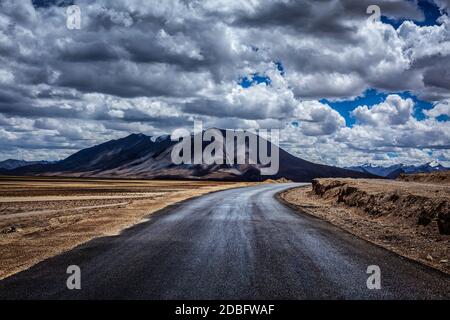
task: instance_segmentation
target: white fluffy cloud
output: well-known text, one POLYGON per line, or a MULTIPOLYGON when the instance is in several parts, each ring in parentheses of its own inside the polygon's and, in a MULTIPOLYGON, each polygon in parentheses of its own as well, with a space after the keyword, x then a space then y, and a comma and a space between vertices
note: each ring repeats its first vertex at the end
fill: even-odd
POLYGON ((450 117, 450 100, 446 100, 438 103, 430 110, 424 110, 424 112, 427 116, 431 117, 436 118, 440 116, 445 116, 450 117))
POLYGON ((389 95, 384 102, 373 106, 370 108, 367 106, 360 106, 352 111, 352 115, 360 122, 364 124, 370 124, 376 126, 384 126, 401 125, 407 123, 411 118, 414 103, 412 99, 403 100, 399 95, 389 95))
MULTIPOLYGON (((76 0, 82 11, 82 30, 67 30, 64 5, 35 5, 42 2, 3 0, 0 4, 0 126, 4 156, 42 157, 44 149, 52 157, 62 157, 80 148, 138 131, 150 134, 169 132, 174 128, 191 125, 194 119, 201 119, 208 125, 232 127, 283 128, 283 146, 295 153, 315 161, 344 165, 365 160, 390 161, 412 161, 436 156, 446 161, 448 154, 444 152, 450 145, 447 121, 437 121, 440 116, 449 114, 450 74, 444 66, 450 64, 450 19, 445 15, 449 1, 435 0, 443 12, 438 25, 421 27, 407 20, 397 29, 388 24, 368 22, 366 10, 372 1, 314 1, 258 0, 245 2, 213 0, 201 1, 144 1, 138 0, 96 1, 76 0), (414 118, 414 101, 393 94, 379 105, 358 107, 351 113, 358 123, 349 128, 343 116, 322 100, 349 100, 362 95, 370 87, 385 93, 407 91, 434 104, 433 109, 424 111, 426 118, 421 121, 414 118), (258 78, 266 81, 255 81, 245 89, 238 83, 243 79, 258 78), (397 155, 393 160, 387 153, 397 155)), ((416 2, 403 0, 380 0, 382 14, 392 19, 421 19, 425 17, 416 2)))
POLYGON ((352 113, 359 121, 351 127, 342 127, 330 135, 323 137, 307 137, 297 128, 289 128, 284 131, 288 141, 299 140, 293 150, 308 160, 326 163, 335 163, 342 166, 355 165, 368 162, 384 165, 400 162, 410 164, 419 164, 438 158, 444 165, 450 165, 448 152, 450 137, 450 127, 446 121, 438 121, 435 117, 446 111, 439 105, 426 112, 427 116, 424 120, 418 120, 413 116, 414 102, 410 99, 405 99, 395 95, 390 95, 381 103, 368 108, 367 106, 360 106, 352 113))

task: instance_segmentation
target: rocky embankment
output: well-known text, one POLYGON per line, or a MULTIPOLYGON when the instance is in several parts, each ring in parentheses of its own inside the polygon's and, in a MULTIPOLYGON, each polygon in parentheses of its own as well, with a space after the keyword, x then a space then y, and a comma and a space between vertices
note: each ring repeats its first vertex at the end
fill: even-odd
POLYGON ((439 269, 450 274, 450 184, 434 183, 431 177, 420 177, 420 179, 426 179, 426 183, 404 181, 357 179, 314 179, 311 187, 304 187, 288 190, 279 195, 280 199, 303 214, 309 214, 327 221, 357 236, 401 255, 439 269))
POLYGON ((338 203, 342 203, 348 206, 360 208, 369 215, 374 217, 390 215, 392 217, 397 217, 410 223, 424 226, 433 225, 437 228, 440 234, 446 235, 450 235, 450 197, 449 190, 445 187, 426 185, 417 183, 410 185, 406 188, 405 184, 400 182, 383 182, 380 184, 376 181, 374 186, 370 185, 371 182, 345 179, 340 180, 328 179, 315 179, 312 183, 312 189, 315 194, 323 198, 333 199, 338 203))

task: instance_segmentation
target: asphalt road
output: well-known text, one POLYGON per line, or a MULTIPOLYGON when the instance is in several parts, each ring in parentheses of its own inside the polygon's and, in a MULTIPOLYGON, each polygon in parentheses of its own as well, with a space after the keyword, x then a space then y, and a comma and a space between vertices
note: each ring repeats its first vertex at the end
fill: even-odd
POLYGON ((38 264, 30 269, 0 282, 0 298, 8 299, 251 299, 379 299, 450 298, 450 277, 419 264, 412 262, 357 238, 318 219, 296 213, 277 201, 274 196, 277 192, 296 185, 284 184, 280 185, 268 185, 218 192, 185 202, 153 216, 148 221, 130 228, 118 236, 101 238, 89 242, 71 251, 38 264), (81 290, 68 290, 66 286, 66 270, 69 265, 78 265, 81 269, 81 290), (368 276, 366 272, 369 265, 378 265, 381 270, 381 290, 368 290, 366 283, 368 276))

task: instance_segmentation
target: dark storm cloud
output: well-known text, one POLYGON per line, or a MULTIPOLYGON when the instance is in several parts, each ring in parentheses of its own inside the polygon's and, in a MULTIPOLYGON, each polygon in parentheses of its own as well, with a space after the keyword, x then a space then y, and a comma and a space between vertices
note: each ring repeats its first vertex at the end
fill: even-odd
POLYGON ((380 7, 382 15, 390 18, 399 19, 406 19, 417 20, 419 21, 424 19, 424 14, 419 8, 416 0, 409 1, 401 1, 381 0, 377 1, 367 0, 361 0, 357 1, 349 0, 343 0, 339 2, 342 4, 342 9, 341 14, 345 16, 359 17, 364 19, 366 14, 367 8, 372 5, 376 5, 380 7))
MULTIPOLYGON (((17 74, 21 83, 37 84, 42 83, 77 89, 83 92, 96 92, 124 97, 157 96, 179 97, 195 96, 208 79, 217 83, 236 79, 238 75, 234 67, 241 67, 258 60, 258 54, 232 51, 226 32, 227 18, 212 10, 207 16, 198 15, 194 18, 181 16, 182 12, 175 12, 180 17, 170 17, 155 10, 146 9, 138 10, 124 2, 117 2, 107 8, 91 4, 84 11, 84 29, 71 33, 61 28, 41 39, 35 39, 36 45, 44 50, 44 40, 46 53, 37 51, 37 56, 19 56, 26 68, 17 74), (56 80, 51 81, 50 71, 57 71, 56 80), (209 14, 219 18, 211 21, 209 14), (176 23, 177 18, 183 21, 176 23)), ((295 27, 297 33, 304 33, 309 37, 320 37, 323 32, 338 35, 340 43, 346 40, 345 34, 351 35, 352 41, 361 41, 354 35, 356 26, 347 24, 357 12, 366 20, 365 5, 352 2, 322 1, 292 1, 261 4, 249 15, 238 9, 233 23, 244 26, 249 25, 262 32, 273 25, 288 28, 295 27)), ((277 58, 275 54, 282 56, 290 68, 304 72, 329 72, 348 73, 355 72, 365 77, 367 61, 349 60, 344 62, 322 52, 317 48, 303 48, 292 47, 293 54, 288 51, 278 54, 274 47, 273 59, 277 58)), ((416 16, 414 3, 394 2, 380 3, 387 13, 403 10, 405 16, 416 16)), ((60 12, 53 9, 46 14, 53 19, 57 19, 60 12)), ((195 13, 186 4, 180 8, 191 14, 195 13)), ((296 90, 300 94, 310 97, 318 94, 309 94, 303 90, 296 90)), ((342 90, 333 90, 331 97, 342 90)), ((88 4, 80 1, 82 7, 88 4)))
MULTIPOLYGON (((27 100, 22 101, 12 100, 3 102, 0 98, 0 112, 3 114, 13 116, 19 116, 29 118, 43 117, 78 118, 80 117, 79 113, 75 110, 69 110, 62 108, 54 106, 48 107, 33 107, 32 103, 27 103, 27 100)), ((29 99, 28 102, 32 102, 29 99)))
MULTIPOLYGON (((282 58, 290 73, 299 72, 298 77, 323 73, 354 74, 355 81, 383 85, 383 82, 395 83, 392 79, 371 81, 371 75, 367 67, 373 61, 380 60, 379 56, 351 59, 339 58, 333 50, 342 50, 340 44, 323 51, 319 38, 324 34, 335 35, 338 39, 325 40, 355 45, 364 45, 364 40, 355 32, 360 25, 350 22, 367 20, 366 10, 371 1, 264 1, 249 10, 231 8, 227 11, 218 10, 200 2, 187 2, 174 6, 162 4, 158 8, 135 1, 119 1, 114 3, 81 1, 77 2, 83 9, 83 29, 72 32, 65 29, 63 13, 50 5, 63 6, 65 1, 34 1, 34 5, 40 8, 43 16, 49 21, 45 31, 18 39, 22 45, 28 45, 35 54, 23 55, 17 47, 13 52, 20 67, 15 66, 16 81, 22 84, 45 84, 75 89, 87 93, 102 93, 126 98, 137 97, 196 97, 206 83, 219 85, 224 81, 235 81, 242 75, 239 70, 256 63, 267 63, 282 58), (267 51, 264 47, 270 45, 270 29, 274 26, 281 28, 279 34, 293 29, 301 40, 303 33, 307 38, 317 38, 317 47, 304 47, 286 42, 281 48, 276 44, 267 51), (244 31, 230 38, 230 28, 237 25, 244 31), (244 47, 251 48, 251 40, 260 51, 254 52, 244 47), (251 27, 252 31, 246 35, 245 27, 251 27), (237 48, 232 48, 233 41, 237 43, 237 48)), ((388 16, 418 19, 422 16, 414 1, 379 1, 383 14, 388 16)), ((305 89, 293 87, 299 96, 310 97, 322 96, 332 98, 340 95, 357 94, 361 92, 362 84, 354 83, 346 90, 330 88, 309 93, 305 89)), ((13 10, 10 4, 8 12, 15 23, 25 25, 36 24, 36 19, 22 18, 30 8, 25 6, 13 10)))
POLYGON ((88 93, 93 93, 97 92, 126 98, 139 97, 165 96, 178 97, 184 97, 199 90, 202 84, 194 80, 200 80, 201 75, 190 73, 178 73, 175 67, 166 64, 146 65, 138 66, 122 61, 112 65, 103 61, 95 64, 84 63, 80 64, 75 68, 70 64, 63 64, 59 65, 59 69, 62 73, 54 83, 59 86, 71 88, 75 88, 80 91, 88 93))
MULTIPOLYGON (((67 30, 65 7, 73 1, 56 0, 24 1, 2 0, 0 6, 0 135, 4 141, 0 147, 19 148, 27 130, 34 135, 32 143, 22 143, 23 149, 33 145, 56 150, 70 149, 121 136, 131 131, 165 131, 169 128, 188 125, 195 119, 203 119, 207 124, 253 127, 282 127, 287 123, 301 119, 295 135, 289 137, 290 146, 303 139, 308 140, 305 144, 346 143, 353 148, 355 139, 367 139, 365 150, 372 150, 396 143, 393 139, 404 130, 402 146, 422 143, 427 136, 425 126, 411 118, 407 128, 378 132, 366 127, 345 128, 345 120, 333 108, 319 102, 322 98, 350 100, 371 88, 389 92, 408 91, 436 102, 449 98, 449 77, 442 66, 448 64, 449 23, 442 16, 441 27, 433 26, 426 29, 407 23, 398 30, 386 24, 368 25, 367 6, 378 4, 383 15, 393 19, 423 20, 423 14, 415 1, 391 0, 359 0, 281 1, 271 0, 244 2, 231 0, 219 2, 211 0, 195 1, 79 0, 74 2, 81 7, 82 30, 67 30), (247 89, 238 85, 243 78, 252 79, 255 75, 268 80, 266 85, 252 83, 247 89), (284 67, 282 72, 275 66, 276 61, 284 67)), ((446 129, 437 122, 430 122, 430 137, 440 137, 443 145, 447 136, 446 129)), ((447 0, 435 0, 443 11, 448 4, 447 0)), ((378 123, 375 115, 373 124, 378 123)))
POLYGON ((96 62, 118 60, 119 58, 118 54, 114 51, 114 47, 102 41, 93 40, 95 41, 74 43, 66 46, 60 49, 58 53, 58 57, 62 60, 68 62, 96 62))
MULTIPOLYGON (((269 5, 261 5, 259 10, 250 13, 240 12, 234 23, 243 27, 251 27, 260 28, 264 26, 281 27, 285 27, 293 29, 297 32, 304 32, 310 34, 324 35, 341 37, 352 36, 357 27, 348 25, 348 21, 352 19, 363 20, 367 19, 367 15, 366 11, 369 6, 375 4, 372 0, 361 0, 357 1, 349 0, 338 1, 326 0, 315 1, 307 0, 291 0, 284 2, 269 1, 269 5)), ((385 0, 375 2, 381 9, 383 15, 394 18, 407 18, 416 20, 420 20, 424 18, 423 14, 418 8, 415 2, 385 0)))
MULTIPOLYGON (((450 90, 450 70, 445 68, 441 68, 435 67, 434 68, 430 68, 425 71, 423 80, 425 85, 427 86, 440 88, 448 90, 450 90)), ((450 57, 447 62, 447 65, 450 65, 450 57)))

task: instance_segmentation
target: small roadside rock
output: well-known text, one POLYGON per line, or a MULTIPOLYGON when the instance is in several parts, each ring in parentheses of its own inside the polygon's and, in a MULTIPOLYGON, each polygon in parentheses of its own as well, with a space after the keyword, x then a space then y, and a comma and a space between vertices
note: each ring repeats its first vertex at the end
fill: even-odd
POLYGON ((434 259, 431 255, 427 255, 427 260, 433 261, 434 259))
POLYGON ((448 263, 448 260, 446 259, 442 259, 444 260, 440 260, 440 263, 448 263))
POLYGON ((0 234, 8 234, 17 232, 17 230, 13 225, 12 227, 8 227, 0 231, 0 234))

